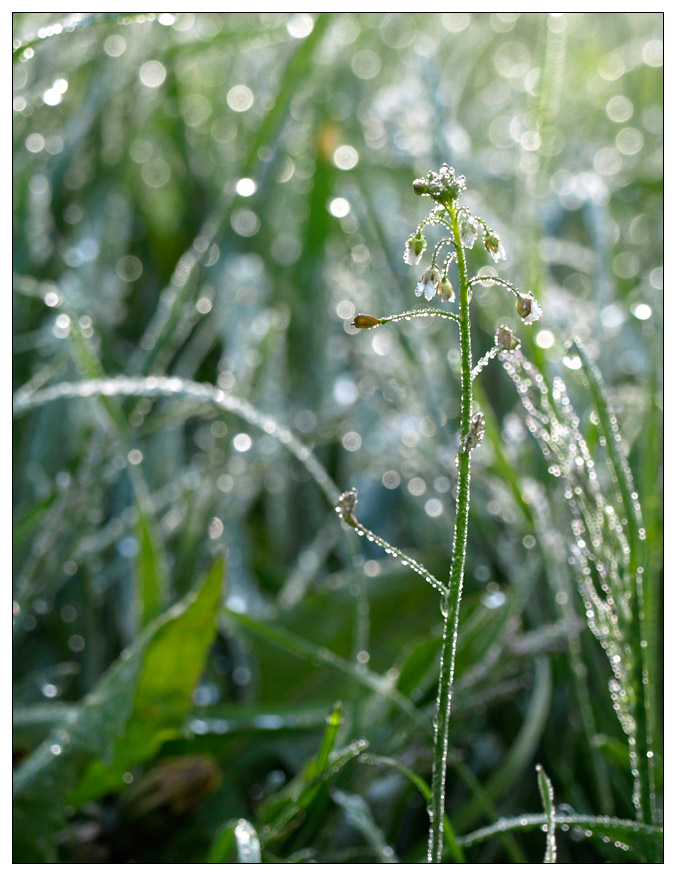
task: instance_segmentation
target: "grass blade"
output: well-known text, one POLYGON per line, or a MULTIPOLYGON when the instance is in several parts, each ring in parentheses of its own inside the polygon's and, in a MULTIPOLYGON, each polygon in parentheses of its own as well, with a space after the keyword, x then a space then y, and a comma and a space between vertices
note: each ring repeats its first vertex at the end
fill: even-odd
MULTIPOLYGON (((370 753, 366 753, 361 756, 361 761, 366 764, 388 766, 397 770, 410 781, 413 786, 418 790, 428 806, 431 798, 431 788, 420 775, 391 757, 383 756, 370 753)), ((446 841, 451 855, 456 863, 465 863, 466 859, 462 850, 458 843, 451 822, 445 813, 443 829, 446 841)))
MULTIPOLYGON (((555 815, 555 824, 566 830, 577 830, 582 838, 585 834, 597 838, 604 843, 612 843, 619 849, 629 852, 633 852, 650 862, 661 862, 663 852, 663 830, 655 826, 630 820, 624 820, 606 816, 575 814, 555 815)), ((458 839, 460 846, 466 848, 497 838, 509 833, 539 829, 543 826, 544 814, 523 814, 517 817, 503 818, 493 824, 458 839)))
POLYGON ((290 653, 319 666, 328 666, 360 685, 389 700, 429 734, 431 730, 428 722, 411 701, 394 688, 392 684, 380 676, 370 671, 358 670, 352 663, 329 650, 273 625, 224 608, 222 615, 247 631, 265 639, 282 649, 290 653))
POLYGON ((556 820, 555 822, 554 791, 551 781, 540 764, 536 766, 539 792, 545 813, 547 829, 546 848, 544 858, 544 864, 555 864, 557 851, 555 833, 556 820))

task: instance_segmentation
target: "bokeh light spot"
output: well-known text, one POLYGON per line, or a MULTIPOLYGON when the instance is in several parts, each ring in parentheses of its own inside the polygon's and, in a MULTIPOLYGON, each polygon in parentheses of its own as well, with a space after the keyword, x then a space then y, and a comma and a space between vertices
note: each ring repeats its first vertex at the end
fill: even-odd
POLYGON ((166 69, 162 63, 156 60, 151 60, 144 63, 141 68, 139 74, 139 78, 143 85, 149 88, 156 88, 162 85, 166 78, 167 73, 166 69))
POLYGON ((232 87, 228 92, 227 97, 227 102, 230 108, 237 112, 243 112, 247 110, 252 106, 254 98, 252 91, 245 85, 240 84, 232 87))
POLYGON ((357 165, 359 159, 359 155, 356 149, 349 145, 341 145, 335 151, 333 157, 334 164, 341 170, 347 170, 351 169, 357 165))

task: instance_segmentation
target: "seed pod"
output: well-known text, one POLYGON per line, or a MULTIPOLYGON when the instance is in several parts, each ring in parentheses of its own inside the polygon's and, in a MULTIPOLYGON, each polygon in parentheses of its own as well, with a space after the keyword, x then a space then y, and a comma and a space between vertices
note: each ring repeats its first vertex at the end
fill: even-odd
POLYGON ((495 334, 495 343, 498 348, 502 350, 516 350, 520 345, 520 341, 509 327, 504 325, 499 325, 495 334))
POLYGON ((353 490, 346 491, 340 496, 335 510, 344 521, 351 526, 356 526, 356 520, 354 516, 354 512, 358 501, 357 492, 354 488, 353 490))
POLYGON ((382 321, 378 318, 369 315, 361 314, 357 314, 351 324, 358 329, 369 329, 381 324, 382 321))

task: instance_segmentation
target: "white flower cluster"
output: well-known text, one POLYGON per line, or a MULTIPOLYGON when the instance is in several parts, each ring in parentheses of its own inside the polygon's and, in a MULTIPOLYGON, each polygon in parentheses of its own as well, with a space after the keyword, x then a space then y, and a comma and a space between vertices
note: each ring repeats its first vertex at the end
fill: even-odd
MULTIPOLYGON (((403 259, 407 265, 418 265, 429 246, 423 231, 425 226, 441 224, 454 233, 454 237, 445 237, 434 247, 431 266, 425 270, 415 288, 415 295, 431 302, 437 295, 444 301, 455 301, 455 293, 448 275, 449 264, 458 260, 459 248, 472 249, 481 233, 484 248, 495 263, 506 259, 506 253, 501 237, 479 217, 473 216, 466 205, 457 200, 466 187, 465 176, 456 176, 453 166, 443 164, 440 169, 414 180, 414 191, 420 195, 431 197, 436 203, 426 218, 406 242, 403 259), (437 264, 439 255, 444 246, 448 246, 450 250, 438 270, 437 264)), ((516 294, 516 311, 527 326, 537 321, 542 315, 542 310, 531 291, 523 295, 511 284, 501 282, 516 294)), ((519 343, 508 328, 501 326, 497 334, 496 344, 500 349, 514 350, 519 343)))

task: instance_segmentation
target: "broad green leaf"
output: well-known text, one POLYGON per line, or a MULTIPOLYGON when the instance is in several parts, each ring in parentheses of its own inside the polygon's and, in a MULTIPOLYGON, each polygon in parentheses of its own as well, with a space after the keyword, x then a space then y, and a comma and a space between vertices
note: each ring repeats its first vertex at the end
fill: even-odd
POLYGON ((67 803, 77 805, 123 786, 122 774, 128 769, 152 756, 166 739, 180 735, 182 722, 191 705, 191 693, 198 681, 215 632, 215 620, 221 602, 223 561, 218 559, 201 585, 151 624, 108 670, 82 702, 17 769, 14 776, 15 812, 15 862, 56 862, 56 848, 53 835, 65 822, 64 808, 67 803))
POLYGON ((215 633, 215 620, 222 598, 223 560, 218 558, 198 592, 179 604, 180 614, 172 624, 176 606, 163 616, 168 622, 159 625, 145 652, 142 672, 138 680, 132 713, 123 737, 116 742, 114 759, 110 765, 103 760, 94 763, 69 799, 71 803, 79 803, 96 797, 122 785, 122 774, 130 767, 147 759, 157 751, 165 740, 180 736, 183 720, 192 703, 190 695, 199 681, 207 654, 215 633))

